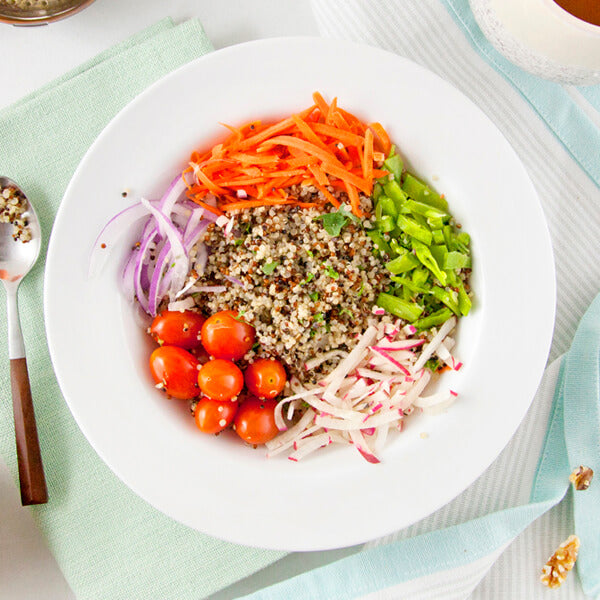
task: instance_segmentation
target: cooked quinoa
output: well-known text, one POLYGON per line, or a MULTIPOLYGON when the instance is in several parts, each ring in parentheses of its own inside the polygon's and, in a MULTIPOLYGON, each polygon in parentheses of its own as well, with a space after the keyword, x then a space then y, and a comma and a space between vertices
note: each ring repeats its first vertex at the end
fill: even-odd
MULTIPOLYGON (((257 343, 246 359, 251 360, 255 356, 275 356, 284 361, 290 373, 305 382, 310 376, 303 367, 307 360, 333 349, 350 350, 374 318, 372 310, 378 293, 386 288, 390 282, 385 266, 373 253, 373 243, 360 225, 348 222, 337 237, 330 236, 316 217, 322 214, 322 210, 285 206, 245 210, 234 214, 235 224, 229 237, 223 229, 215 225, 210 226, 204 239, 209 255, 205 270, 195 286, 224 285, 227 291, 220 293, 198 293, 194 295, 197 306, 208 315, 223 309, 237 310, 256 329, 257 343), (243 285, 226 278, 234 278, 243 285)), ((339 361, 339 357, 310 372, 311 378, 329 372, 339 361)))
POLYGON ((6 187, 0 187, 0 223, 8 223, 13 225, 13 240, 25 243, 30 241, 32 236, 28 221, 25 215, 28 209, 28 201, 21 191, 14 187, 10 186, 6 187))

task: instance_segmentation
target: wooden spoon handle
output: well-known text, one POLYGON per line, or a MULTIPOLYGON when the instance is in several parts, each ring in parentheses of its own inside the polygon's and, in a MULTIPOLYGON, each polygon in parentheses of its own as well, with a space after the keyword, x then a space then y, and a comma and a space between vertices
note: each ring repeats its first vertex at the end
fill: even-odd
POLYGON ((27 368, 25 357, 10 359, 11 375, 11 381, 16 442, 22 505, 43 504, 47 502, 48 498, 47 490, 40 450, 27 368))

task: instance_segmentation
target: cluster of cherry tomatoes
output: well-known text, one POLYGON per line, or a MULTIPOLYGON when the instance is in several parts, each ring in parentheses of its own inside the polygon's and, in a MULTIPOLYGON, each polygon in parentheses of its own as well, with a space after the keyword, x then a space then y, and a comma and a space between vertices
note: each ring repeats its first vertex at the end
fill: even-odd
POLYGON ((279 432, 275 423, 274 412, 277 403, 275 399, 283 390, 287 377, 283 365, 276 359, 258 359, 251 363, 242 371, 237 364, 252 348, 255 342, 255 329, 247 323, 234 311, 221 311, 207 318, 193 311, 165 311, 155 318, 149 330, 150 334, 159 345, 150 356, 150 370, 155 383, 171 397, 181 399, 194 399, 199 397, 194 412, 195 422, 199 429, 206 433, 218 433, 233 424, 236 432, 243 440, 251 444, 265 444, 279 432))

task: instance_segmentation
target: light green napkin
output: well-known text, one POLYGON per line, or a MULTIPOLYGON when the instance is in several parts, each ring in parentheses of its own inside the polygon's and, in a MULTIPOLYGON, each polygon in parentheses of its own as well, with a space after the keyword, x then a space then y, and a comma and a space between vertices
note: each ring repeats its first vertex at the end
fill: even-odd
MULTIPOLYGON (((53 220, 67 184, 86 150, 116 113, 153 82, 183 64, 213 49, 199 22, 192 20, 175 27, 169 18, 127 40, 0 113, 0 173, 17 181, 37 208, 44 236, 42 254, 35 268, 20 287, 20 305, 38 427, 50 498, 49 504, 31 509, 60 567, 78 599, 201 599, 283 556, 279 553, 231 545, 180 525, 152 508, 128 489, 97 456, 76 425, 62 397, 53 372, 45 338, 42 306, 43 274, 46 247, 53 220)), ((0 451, 16 478, 17 471, 6 346, 6 318, 0 318, 0 451)))

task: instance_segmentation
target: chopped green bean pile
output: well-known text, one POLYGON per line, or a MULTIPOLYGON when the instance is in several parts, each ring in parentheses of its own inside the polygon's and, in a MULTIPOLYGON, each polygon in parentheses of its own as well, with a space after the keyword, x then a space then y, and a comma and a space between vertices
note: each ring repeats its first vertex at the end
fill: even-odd
POLYGON ((470 236, 459 229, 448 210, 448 202, 430 187, 405 170, 402 159, 393 147, 390 156, 384 161, 384 167, 391 174, 380 179, 375 186, 373 196, 375 203, 375 228, 367 231, 391 275, 392 287, 378 296, 377 305, 394 315, 412 324, 419 330, 425 330, 440 325, 453 315, 467 316, 472 306, 468 277, 471 269, 470 236))

